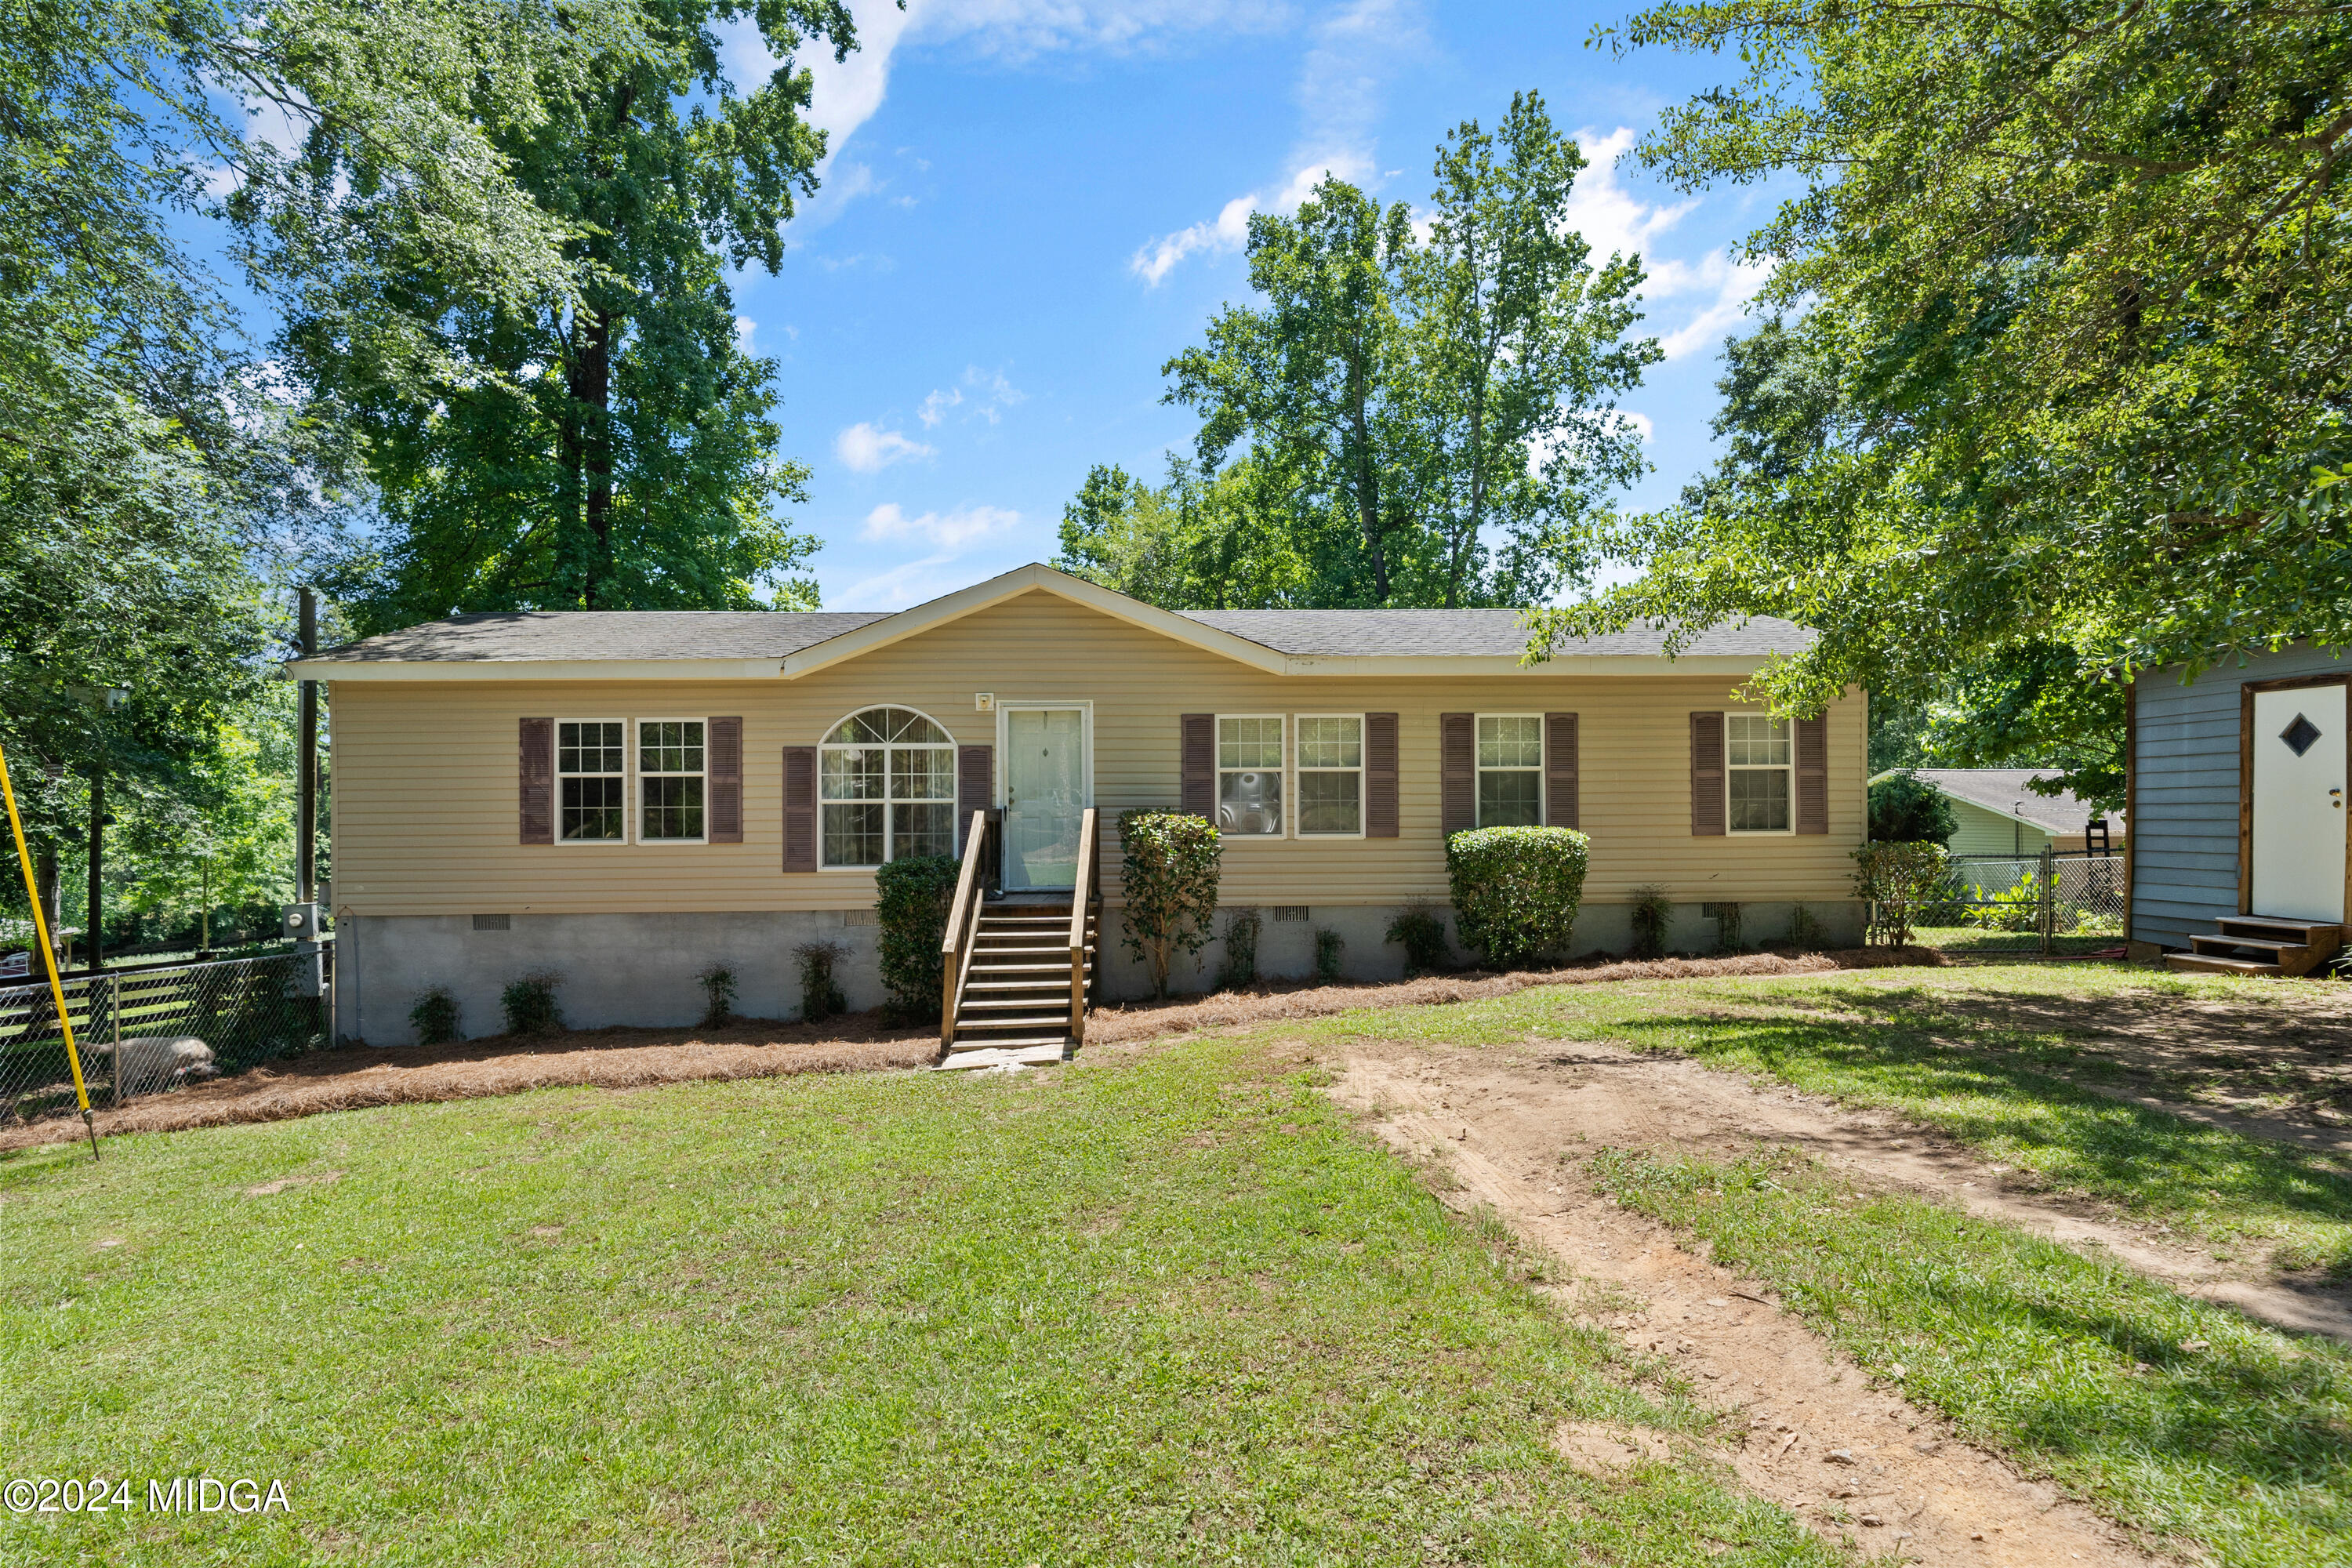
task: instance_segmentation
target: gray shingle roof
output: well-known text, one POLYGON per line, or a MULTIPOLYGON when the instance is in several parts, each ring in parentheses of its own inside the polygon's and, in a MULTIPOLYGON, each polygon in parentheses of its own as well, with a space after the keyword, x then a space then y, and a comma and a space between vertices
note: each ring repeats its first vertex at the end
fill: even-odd
POLYGON ((339 661, 438 660, 573 660, 677 658, 778 658, 889 616, 887 612, 806 612, 524 611, 467 614, 431 622, 324 651, 320 657, 339 661))
MULTIPOLYGON (((1520 656, 1528 636, 1518 621, 1519 612, 1508 609, 1362 609, 1355 610, 1240 610, 1181 612, 1188 618, 1294 656, 1520 656)), ((1761 616, 1701 632, 1679 652, 1690 656, 1753 656, 1800 651, 1813 640, 1812 631, 1784 620, 1761 616)), ((1664 652, 1667 631, 1637 626, 1618 633, 1560 646, 1553 651, 1561 656, 1656 656, 1664 652)))
MULTIPOLYGON (((2027 786, 2034 778, 2054 776, 2058 770, 2045 769, 1918 769, 1916 775, 1952 798, 2017 816, 2050 834, 2062 836, 2084 834, 2093 815, 2089 806, 2069 793, 2050 796, 2036 793, 2027 786)), ((2122 830, 2121 813, 2109 818, 2118 833, 2122 830)))

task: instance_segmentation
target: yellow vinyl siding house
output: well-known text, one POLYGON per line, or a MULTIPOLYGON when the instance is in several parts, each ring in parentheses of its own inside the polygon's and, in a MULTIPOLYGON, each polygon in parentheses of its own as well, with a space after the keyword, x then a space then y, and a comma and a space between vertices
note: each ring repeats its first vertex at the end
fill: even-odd
MULTIPOLYGON (((1747 941, 1775 937, 1802 902, 1834 933, 1853 934, 1849 852, 1864 837, 1864 698, 1854 691, 1815 721, 1772 723, 1734 692, 1767 656, 1810 635, 1779 621, 1709 632, 1674 661, 1643 631, 1561 649, 1541 666, 1518 662, 1524 637, 1511 611, 1167 612, 1034 564, 899 614, 514 613, 459 616, 330 651, 294 668, 331 685, 339 1017, 347 1037, 399 1044, 418 994, 448 985, 469 1034, 495 1028, 497 992, 519 974, 551 972, 572 1025, 685 1022, 700 1010, 697 973, 716 963, 734 971, 744 1013, 788 1018, 799 1006, 793 946, 827 938, 850 948, 843 977, 853 1006, 877 1004, 872 861, 905 849, 956 849, 955 824, 981 806, 1017 818, 1044 793, 1100 809, 1107 995, 1139 994, 1142 975, 1118 944, 1118 812, 1208 802, 1226 824, 1221 903, 1262 911, 1261 972, 1307 973, 1318 926, 1340 932, 1351 974, 1394 976, 1402 956, 1382 935, 1400 905, 1447 900, 1444 831, 1482 817, 1576 825, 1592 839, 1579 951, 1623 947, 1630 890, 1656 883, 1676 902, 1676 946, 1714 946, 1709 904, 1740 904, 1747 941), (1186 728, 1210 742, 1186 764, 1186 728)), ((1213 944, 1186 982, 1204 985, 1219 956, 1213 944)))

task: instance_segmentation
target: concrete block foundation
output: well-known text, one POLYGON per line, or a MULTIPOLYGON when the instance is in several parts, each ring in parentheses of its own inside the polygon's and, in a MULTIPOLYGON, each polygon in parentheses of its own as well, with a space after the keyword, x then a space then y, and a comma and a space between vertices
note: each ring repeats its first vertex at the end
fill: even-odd
MULTIPOLYGON (((790 1021, 800 1015, 797 945, 814 940, 831 940, 849 950, 835 973, 853 1010, 883 1004, 873 910, 417 916, 344 916, 336 923, 336 1031, 343 1040, 389 1047, 415 1042, 408 1014, 425 990, 446 986, 458 1004, 460 1033, 472 1038, 502 1029, 499 994, 512 981, 536 973, 556 975, 558 1006, 569 1027, 685 1026, 701 1016, 706 997, 697 976, 716 963, 732 970, 737 981, 736 1010, 746 1016, 790 1021)), ((1402 979, 1404 954, 1384 933, 1402 905, 1308 905, 1302 920, 1261 907, 1257 973, 1268 980, 1305 980, 1314 975, 1317 930, 1334 930, 1342 940, 1342 976, 1358 982, 1402 979)), ((1149 995, 1148 972, 1123 944, 1115 905, 1103 920, 1103 995, 1115 1002, 1149 995)), ((1579 913, 1570 956, 1625 952, 1632 946, 1628 906, 1592 903, 1579 913)), ((1719 921, 1694 903, 1675 905, 1668 946, 1685 952, 1711 953, 1720 945, 1719 921)), ((1748 947, 1789 937, 1795 904, 1769 902, 1738 905, 1739 942, 1748 947)), ((1213 989, 1224 960, 1223 940, 1213 939, 1196 954, 1177 956, 1171 991, 1194 994, 1213 989)), ((1839 901, 1808 906, 1832 947, 1861 942, 1861 906, 1839 901)), ((1457 963, 1469 964, 1450 910, 1441 906, 1457 963)))

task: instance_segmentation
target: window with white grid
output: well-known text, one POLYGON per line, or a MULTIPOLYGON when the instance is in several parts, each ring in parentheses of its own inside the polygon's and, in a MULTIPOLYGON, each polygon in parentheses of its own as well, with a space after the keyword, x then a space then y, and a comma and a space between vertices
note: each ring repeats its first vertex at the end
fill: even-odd
POLYGON ((1221 834, 1246 837, 1280 837, 1284 831, 1285 721, 1280 715, 1222 716, 1218 718, 1218 799, 1217 824, 1221 834))
POLYGON ((1360 837, 1363 830, 1363 716, 1300 715, 1297 720, 1297 832, 1302 836, 1360 837))
POLYGON ((625 721, 620 720, 563 721, 557 724, 558 841, 569 843, 617 843, 626 840, 625 721))
POLYGON ((1767 715, 1733 713, 1725 715, 1728 831, 1733 834, 1791 832, 1793 755, 1793 721, 1767 715))
POLYGON ((705 837, 705 722, 700 720, 640 720, 636 724, 639 813, 638 837, 641 842, 702 842, 705 837))
POLYGON ((1481 714, 1476 717, 1477 826, 1540 826, 1543 818, 1543 721, 1540 714, 1501 715, 1481 714))

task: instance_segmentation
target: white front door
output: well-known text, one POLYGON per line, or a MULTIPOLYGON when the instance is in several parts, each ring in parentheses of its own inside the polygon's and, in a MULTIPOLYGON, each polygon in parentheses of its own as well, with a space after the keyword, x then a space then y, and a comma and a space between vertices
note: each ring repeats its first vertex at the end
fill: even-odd
POLYGON ((1003 847, 1003 885, 1008 889, 1068 889, 1075 885, 1083 811, 1087 805, 1087 712, 1077 708, 1012 708, 1005 710, 1003 847))
POLYGON ((2347 688, 2342 683, 2253 693, 2251 913, 2339 924, 2345 918, 2347 827, 2347 688))

